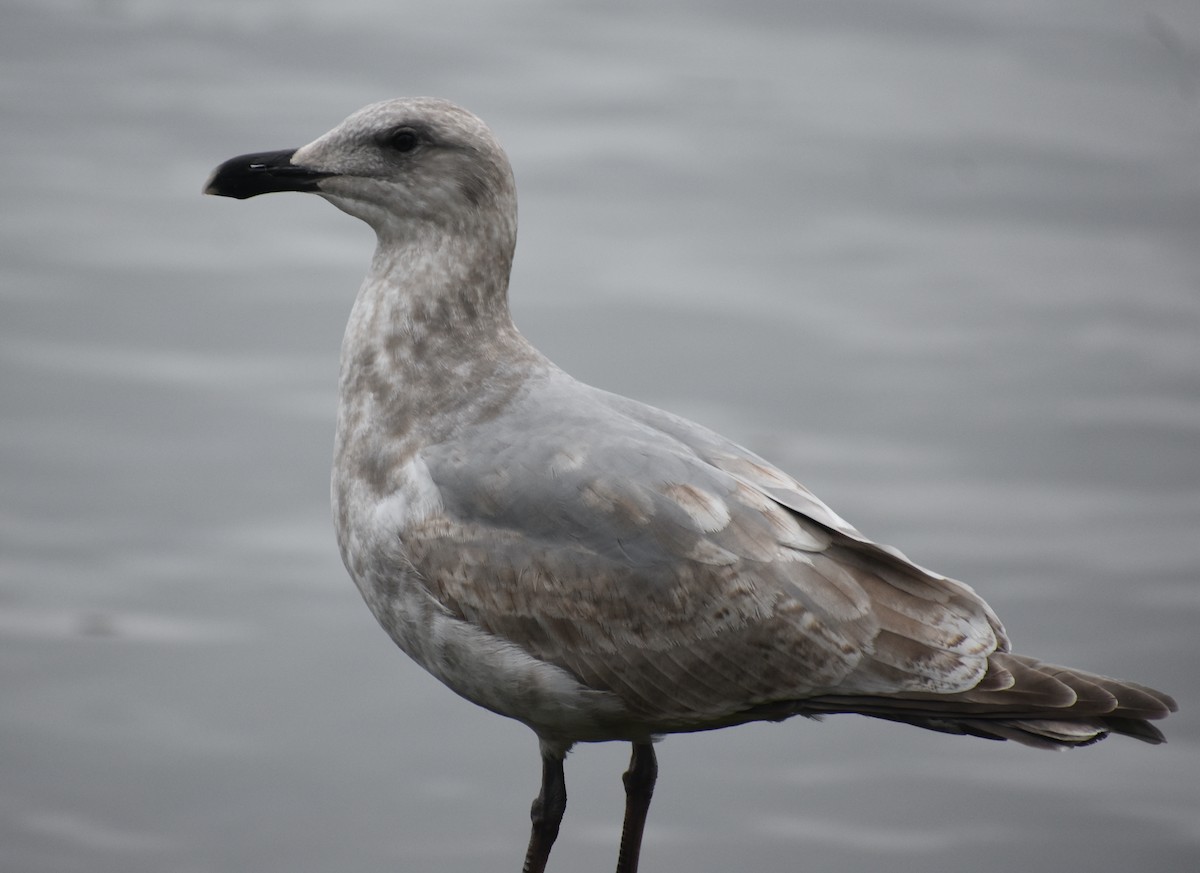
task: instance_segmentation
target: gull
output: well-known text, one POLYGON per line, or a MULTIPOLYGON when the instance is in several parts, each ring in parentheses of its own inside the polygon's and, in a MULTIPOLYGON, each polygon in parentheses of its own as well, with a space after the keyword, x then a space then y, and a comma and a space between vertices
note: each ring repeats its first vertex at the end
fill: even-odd
POLYGON ((1050 748, 1085 746, 1113 732, 1158 744, 1164 735, 1149 722, 1177 709, 1171 697, 1157 690, 1014 654, 999 618, 975 591, 865 537, 798 481, 748 450, 687 419, 576 381, 530 345, 511 321, 507 296, 517 228, 516 188, 508 158, 487 126, 470 112, 442 99, 414 98, 372 103, 305 147, 233 157, 213 171, 204 192, 239 199, 283 191, 312 192, 373 227, 378 239, 369 270, 354 302, 342 347, 331 503, 342 561, 375 618, 404 652, 458 695, 529 726, 538 738, 543 772, 523 872, 544 872, 566 805, 564 758, 576 742, 625 741, 632 745, 617 872, 635 873, 658 767, 652 744, 666 734, 853 712, 937 731, 1050 748))

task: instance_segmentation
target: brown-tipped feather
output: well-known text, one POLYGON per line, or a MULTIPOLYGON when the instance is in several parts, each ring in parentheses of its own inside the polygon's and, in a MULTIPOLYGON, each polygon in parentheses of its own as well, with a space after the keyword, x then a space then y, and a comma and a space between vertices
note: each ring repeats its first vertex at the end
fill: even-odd
POLYGON ((1167 694, 1141 685, 1042 662, 1023 656, 999 652, 989 658, 989 671, 976 687, 956 694, 910 694, 902 696, 821 696, 798 703, 796 714, 856 713, 948 733, 966 734, 1000 740, 1010 740, 1038 748, 1064 748, 1091 744, 1114 732, 1154 744, 1165 742, 1165 737, 1147 720, 1160 719, 1177 710, 1177 703, 1167 694))

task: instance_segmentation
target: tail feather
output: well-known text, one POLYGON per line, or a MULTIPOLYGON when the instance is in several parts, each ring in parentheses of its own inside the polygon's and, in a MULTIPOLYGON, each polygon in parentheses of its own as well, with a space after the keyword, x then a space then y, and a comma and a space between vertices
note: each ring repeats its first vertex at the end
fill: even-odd
POLYGON ((1038 748, 1064 748, 1089 745, 1114 732, 1154 744, 1165 742, 1164 735, 1148 721, 1162 718, 1178 709, 1171 696, 1143 685, 1040 662, 1030 657, 998 652, 990 657, 988 673, 973 688, 953 694, 917 693, 862 696, 829 695, 808 699, 799 704, 799 712, 810 715, 839 712, 852 712, 948 733, 973 735, 996 740, 1011 740, 1038 748))

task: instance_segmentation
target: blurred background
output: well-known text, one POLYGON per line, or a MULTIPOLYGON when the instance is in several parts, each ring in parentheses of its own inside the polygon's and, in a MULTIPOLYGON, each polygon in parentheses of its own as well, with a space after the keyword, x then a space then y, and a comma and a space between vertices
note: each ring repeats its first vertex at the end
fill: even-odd
MULTIPOLYGON (((790 470, 864 532, 978 588, 998 610, 1021 652, 1158 686, 1180 699, 1163 748, 1121 739, 1060 755, 847 717, 671 738, 659 747, 661 775, 642 858, 645 871, 1195 871, 1200 854, 1200 19, 1195 0, 1020 0, 1003 4, 900 0, 608 3, 352 0, 0 0, 0 869, 7 873, 185 873, 518 870, 541 770, 532 733, 456 698, 406 660, 377 627, 340 565, 327 516, 339 336, 373 244, 370 231, 316 198, 288 194, 241 203, 199 195, 210 168, 233 154, 304 145, 365 103, 397 95, 444 95, 487 118, 510 153, 522 196, 522 229, 511 296, 518 325, 552 358, 582 379, 701 420, 790 470)), ((608 870, 615 864, 626 747, 582 746, 568 760, 570 803, 552 870, 608 870)))

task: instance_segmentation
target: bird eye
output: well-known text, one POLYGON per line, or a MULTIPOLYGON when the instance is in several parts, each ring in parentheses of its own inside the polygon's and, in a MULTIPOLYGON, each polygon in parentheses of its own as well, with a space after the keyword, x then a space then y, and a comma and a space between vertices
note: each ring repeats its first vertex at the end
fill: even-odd
POLYGON ((420 138, 417 132, 411 128, 404 127, 394 130, 385 137, 384 144, 394 150, 401 153, 410 153, 416 149, 420 142, 420 138))

